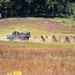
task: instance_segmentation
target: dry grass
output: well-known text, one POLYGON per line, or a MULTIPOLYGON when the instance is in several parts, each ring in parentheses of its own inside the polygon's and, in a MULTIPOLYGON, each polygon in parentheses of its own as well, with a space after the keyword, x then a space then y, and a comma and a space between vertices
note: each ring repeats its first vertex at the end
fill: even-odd
POLYGON ((69 60, 63 59, 65 60, 57 60, 59 59, 55 60, 46 61, 44 60, 33 60, 29 59, 23 60, 25 59, 21 60, 22 59, 18 60, 10 60, 0 61, 1 65, 0 66, 2 67, 1 72, 2 74, 6 74, 14 71, 20 71, 24 74, 22 75, 64 75, 62 74, 67 75, 75 75, 75 61, 73 60, 67 59, 69 60))
POLYGON ((18 47, 12 46, 14 47, 10 46, 0 46, 0 71, 1 75, 5 75, 10 73, 11 72, 18 71, 22 72, 23 75, 75 75, 75 50, 67 49, 59 49, 51 48, 31 47, 18 47))

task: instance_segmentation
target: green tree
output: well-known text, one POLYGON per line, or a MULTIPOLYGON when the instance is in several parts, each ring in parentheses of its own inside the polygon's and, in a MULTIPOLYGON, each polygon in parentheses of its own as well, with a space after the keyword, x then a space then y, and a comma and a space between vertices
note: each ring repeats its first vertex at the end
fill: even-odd
POLYGON ((52 17, 57 16, 61 16, 62 14, 65 15, 67 14, 69 17, 72 13, 72 9, 71 2, 74 2, 74 0, 70 1, 72 0, 0 0, 0 12, 2 15, 2 17, 24 17, 28 15, 32 15, 31 16, 35 14, 36 16, 36 14, 41 15, 45 14, 47 15, 54 16, 52 17))

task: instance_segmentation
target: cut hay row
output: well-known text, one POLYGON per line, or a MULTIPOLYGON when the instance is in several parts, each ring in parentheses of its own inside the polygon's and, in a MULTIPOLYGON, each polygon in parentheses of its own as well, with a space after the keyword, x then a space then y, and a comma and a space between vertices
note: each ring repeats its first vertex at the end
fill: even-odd
POLYGON ((31 39, 34 39, 31 41, 38 42, 59 42, 66 43, 64 42, 71 43, 75 43, 75 36, 58 36, 52 35, 50 36, 35 36, 31 39))

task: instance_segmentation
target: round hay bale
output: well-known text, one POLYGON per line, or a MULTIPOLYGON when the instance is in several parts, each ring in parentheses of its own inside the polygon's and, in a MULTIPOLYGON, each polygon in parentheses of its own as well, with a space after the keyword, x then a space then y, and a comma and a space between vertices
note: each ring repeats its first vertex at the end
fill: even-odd
POLYGON ((67 36, 60 36, 60 42, 65 43, 65 42, 69 42, 69 40, 67 36))
POLYGON ((57 42, 56 37, 55 39, 55 35, 51 36, 47 36, 49 37, 45 40, 48 42, 57 42))
POLYGON ((69 42, 71 43, 75 43, 75 36, 68 36, 69 42))
POLYGON ((44 42, 45 41, 43 37, 44 36, 35 36, 34 38, 33 36, 33 41, 36 42, 44 42))

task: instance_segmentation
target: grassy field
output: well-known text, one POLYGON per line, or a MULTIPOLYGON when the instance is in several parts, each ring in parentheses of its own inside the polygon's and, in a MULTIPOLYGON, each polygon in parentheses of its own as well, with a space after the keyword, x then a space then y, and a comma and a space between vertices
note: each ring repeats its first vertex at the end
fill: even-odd
POLYGON ((33 25, 11 25, 13 26, 8 26, 0 27, 0 35, 3 35, 10 34, 14 31, 27 31, 31 32, 31 36, 39 35, 43 34, 41 35, 49 35, 50 33, 46 31, 39 30, 34 27, 31 26, 33 25))
POLYGON ((71 19, 61 18, 53 18, 55 19, 47 18, 49 19, 43 18, 12 18, 8 19, 1 19, 0 22, 0 75, 75 75, 75 44, 69 43, 62 43, 52 42, 54 43, 46 42, 39 42, 23 41, 6 41, 6 36, 7 34, 11 34, 14 31, 27 31, 31 32, 31 37, 30 39, 35 36, 45 35, 49 36, 50 35, 63 35, 74 36, 75 29, 71 27, 62 26, 62 21, 66 21, 69 22, 70 20, 71 19), (64 30, 67 29, 67 31, 64 30), (53 31, 54 29, 54 33, 53 31), (74 32, 71 32, 72 31, 74 32))
POLYGON ((33 36, 37 35, 35 36, 39 35, 37 36, 42 35, 48 35, 52 34, 46 31, 43 31, 36 28, 34 24, 22 24, 20 25, 14 25, 2 26, 0 28, 0 34, 1 38, 0 39, 6 39, 6 35, 10 34, 14 31, 27 31, 31 33, 31 36, 33 36))
POLYGON ((19 71, 22 75, 64 75, 62 74, 67 75, 75 75, 75 50, 69 49, 52 48, 48 48, 36 47, 24 47, 20 46, 22 47, 18 46, 20 47, 10 46, 0 46, 0 70, 1 68, 0 73, 2 75, 15 75, 14 73, 15 72, 17 72, 17 74, 16 75, 20 75, 18 73, 19 71))
POLYGON ((14 41, 0 41, 0 46, 4 46, 2 45, 9 46, 15 46, 20 47, 18 46, 22 47, 20 46, 25 47, 38 47, 51 48, 58 48, 71 49, 75 49, 75 44, 69 43, 64 43, 52 42, 51 43, 47 42, 39 42, 41 43, 37 42, 22 42, 16 41, 18 42, 14 41))
POLYGON ((9 18, 7 19, 1 19, 0 22, 0 39, 4 40, 3 39, 5 40, 6 39, 6 35, 10 34, 14 31, 29 31, 30 32, 32 37, 35 36, 39 36, 44 35, 42 36, 47 35, 47 36, 52 35, 66 35, 70 36, 75 35, 74 32, 74 26, 73 28, 71 27, 66 28, 68 27, 64 27, 66 26, 62 24, 62 21, 69 22, 70 22, 70 19, 64 18, 56 18, 50 19, 52 18, 47 19, 43 18, 24 18, 26 19, 22 18, 17 19, 19 18, 9 18), (53 28, 53 22, 55 25, 53 28), (60 22, 58 26, 57 23, 59 22, 60 22), (69 31, 72 31, 73 29, 73 33, 69 31), (23 23, 22 21, 23 19, 23 23), (52 28, 50 28, 51 26, 52 28))

